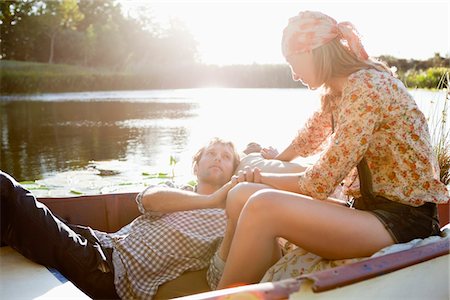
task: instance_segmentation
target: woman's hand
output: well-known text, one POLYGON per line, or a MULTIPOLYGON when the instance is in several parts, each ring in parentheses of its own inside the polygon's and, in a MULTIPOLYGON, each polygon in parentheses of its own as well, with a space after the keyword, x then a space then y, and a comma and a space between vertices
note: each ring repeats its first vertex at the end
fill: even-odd
POLYGON ((267 147, 269 148, 266 147, 262 149, 261 150, 260 152, 263 158, 268 159, 273 159, 278 156, 279 153, 277 149, 276 149, 271 146, 267 147))
POLYGON ((236 180, 238 182, 236 183, 245 182, 261 183, 261 171, 259 168, 255 168, 251 169, 251 168, 247 166, 242 170, 239 171, 238 174, 233 176, 232 180, 236 180))

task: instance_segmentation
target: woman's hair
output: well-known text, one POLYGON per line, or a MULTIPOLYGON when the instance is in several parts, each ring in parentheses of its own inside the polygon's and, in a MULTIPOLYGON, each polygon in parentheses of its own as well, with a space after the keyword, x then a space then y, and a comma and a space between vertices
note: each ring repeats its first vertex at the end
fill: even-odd
POLYGON ((380 61, 370 58, 366 61, 363 61, 357 58, 343 42, 338 36, 335 39, 328 43, 312 50, 314 64, 316 72, 317 80, 324 83, 325 93, 322 97, 322 109, 329 112, 332 99, 337 96, 329 87, 328 84, 332 78, 339 77, 346 77, 353 73, 362 69, 374 69, 391 74, 392 76, 392 72, 386 64, 380 61))

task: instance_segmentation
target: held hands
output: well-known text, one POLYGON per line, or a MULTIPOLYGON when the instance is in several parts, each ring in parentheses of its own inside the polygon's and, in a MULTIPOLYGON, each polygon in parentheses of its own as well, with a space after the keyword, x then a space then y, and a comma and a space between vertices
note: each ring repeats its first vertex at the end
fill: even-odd
POLYGON ((211 207, 216 208, 225 208, 226 204, 227 195, 231 188, 232 188, 236 185, 241 182, 246 182, 261 183, 261 171, 259 168, 255 168, 251 169, 250 167, 245 167, 244 170, 240 170, 237 175, 233 175, 230 181, 223 186, 218 190, 212 194, 208 195, 211 205, 211 207))
POLYGON ((255 153, 261 153, 262 157, 266 159, 273 159, 278 156, 279 153, 277 149, 276 149, 271 146, 262 148, 258 143, 252 142, 248 144, 246 148, 243 152, 246 154, 255 153))
POLYGON ((273 159, 278 156, 279 153, 277 149, 276 149, 271 146, 263 148, 262 148, 260 152, 263 158, 268 159, 273 159))
POLYGON ((261 183, 261 170, 258 168, 253 168, 253 169, 247 166, 243 169, 245 170, 240 170, 237 175, 234 175, 231 180, 235 184, 242 182, 246 182, 261 183))

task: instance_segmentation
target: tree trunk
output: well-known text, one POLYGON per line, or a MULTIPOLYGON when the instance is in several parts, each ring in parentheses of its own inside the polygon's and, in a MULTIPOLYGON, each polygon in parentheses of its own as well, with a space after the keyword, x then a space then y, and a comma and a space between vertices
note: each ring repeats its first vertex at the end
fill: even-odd
POLYGON ((56 38, 57 32, 55 31, 51 33, 50 38, 50 51, 48 63, 51 64, 53 63, 54 55, 54 46, 56 38))

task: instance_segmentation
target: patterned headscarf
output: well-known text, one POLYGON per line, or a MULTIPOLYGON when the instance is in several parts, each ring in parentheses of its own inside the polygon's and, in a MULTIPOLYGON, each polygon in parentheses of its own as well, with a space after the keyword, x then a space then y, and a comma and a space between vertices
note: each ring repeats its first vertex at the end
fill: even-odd
POLYGON ((348 48, 355 54, 357 58, 364 61, 369 58, 361 42, 360 36, 353 25, 349 22, 338 23, 332 18, 320 12, 305 11, 299 13, 297 16, 290 18, 287 27, 283 30, 282 47, 283 55, 286 57, 293 54, 309 51, 319 47, 329 42, 338 37, 346 41, 348 48))

